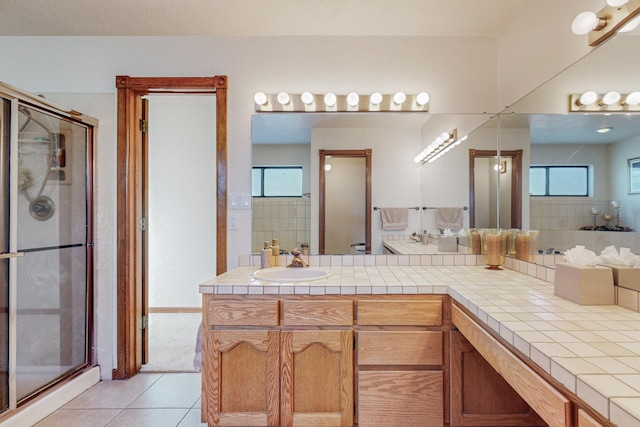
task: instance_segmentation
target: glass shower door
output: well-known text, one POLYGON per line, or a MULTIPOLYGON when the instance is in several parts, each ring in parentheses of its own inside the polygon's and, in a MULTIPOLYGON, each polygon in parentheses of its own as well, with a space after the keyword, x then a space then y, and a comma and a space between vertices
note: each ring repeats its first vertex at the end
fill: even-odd
POLYGON ((16 226, 18 252, 25 254, 17 260, 16 281, 16 397, 18 402, 56 380, 86 364, 89 359, 88 346, 90 335, 88 322, 90 275, 88 259, 89 225, 87 150, 88 127, 21 104, 18 109, 18 184, 16 226))

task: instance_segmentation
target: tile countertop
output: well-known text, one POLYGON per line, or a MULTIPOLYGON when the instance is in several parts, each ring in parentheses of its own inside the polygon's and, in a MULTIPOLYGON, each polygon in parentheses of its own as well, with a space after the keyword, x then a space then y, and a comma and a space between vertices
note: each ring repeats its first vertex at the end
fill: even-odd
POLYGON ((326 268, 334 273, 329 278, 310 282, 286 283, 265 282, 251 279, 251 274, 257 267, 239 267, 200 285, 200 293, 237 294, 282 294, 330 295, 335 294, 447 294, 472 312, 486 326, 498 334, 568 389, 613 423, 624 427, 640 427, 640 313, 617 306, 581 306, 553 295, 553 284, 507 269, 498 272, 488 270, 481 266, 339 266, 326 268))

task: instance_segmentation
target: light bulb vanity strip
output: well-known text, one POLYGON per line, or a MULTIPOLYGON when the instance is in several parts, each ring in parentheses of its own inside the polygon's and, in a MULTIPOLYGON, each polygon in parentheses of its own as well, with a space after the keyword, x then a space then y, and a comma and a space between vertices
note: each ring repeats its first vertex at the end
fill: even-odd
POLYGON ((331 92, 320 94, 314 94, 310 92, 305 92, 301 94, 290 94, 286 92, 280 92, 276 94, 269 94, 262 92, 257 92, 254 96, 255 112, 428 112, 430 98, 427 92, 421 92, 414 94, 407 94, 403 92, 397 92, 393 94, 383 94, 376 92, 369 94, 359 94, 355 92, 351 92, 345 95, 331 92))
POLYGON ((585 11, 577 15, 573 21, 571 27, 574 34, 579 35, 583 35, 588 34, 589 46, 596 46, 613 36, 619 32, 625 32, 634 30, 640 23, 640 0, 607 0, 607 4, 604 8, 597 12, 589 11, 585 11))
POLYGON ((614 113, 619 112, 623 113, 632 112, 640 112, 640 91, 635 91, 627 94, 623 94, 615 91, 611 91, 601 94, 592 91, 588 91, 580 94, 573 94, 569 95, 569 112, 580 112, 584 113, 591 112, 609 112, 614 113))

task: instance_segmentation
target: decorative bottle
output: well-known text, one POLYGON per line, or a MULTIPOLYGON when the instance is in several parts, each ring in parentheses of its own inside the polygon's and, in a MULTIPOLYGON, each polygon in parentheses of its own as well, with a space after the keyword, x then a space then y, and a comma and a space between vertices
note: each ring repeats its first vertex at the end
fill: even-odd
POLYGON ((272 265, 274 266, 278 266, 279 262, 280 248, 278 244, 278 239, 272 239, 272 243, 271 248, 273 255, 273 260, 272 265))
POLYGON ((264 241, 264 247, 261 251, 261 268, 266 268, 271 267, 272 258, 273 254, 268 241, 264 241))

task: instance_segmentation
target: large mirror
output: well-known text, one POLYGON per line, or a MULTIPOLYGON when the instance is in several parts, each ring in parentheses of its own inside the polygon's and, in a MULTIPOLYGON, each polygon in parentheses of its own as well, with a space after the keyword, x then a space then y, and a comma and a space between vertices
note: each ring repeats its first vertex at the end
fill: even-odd
MULTIPOLYGON (((468 181, 466 169, 466 143, 447 154, 441 160, 427 167, 415 162, 414 158, 425 146, 424 141, 429 141, 444 132, 456 129, 461 136, 472 131, 489 119, 489 115, 477 114, 379 113, 257 113, 252 118, 253 167, 257 168, 269 166, 302 167, 302 187, 297 195, 285 197, 253 197, 252 252, 258 253, 264 242, 278 238, 281 250, 287 251, 308 243, 311 254, 319 252, 319 150, 372 150, 371 201, 371 253, 380 254, 384 252, 383 239, 393 235, 408 236, 423 229, 435 229, 434 211, 422 207, 453 206, 466 206, 468 202, 468 181), (407 227, 394 232, 383 231, 380 226, 380 207, 395 207, 420 208, 408 210, 407 227), (457 156, 462 156, 460 168, 445 167, 446 162, 458 163, 457 156), (449 186, 442 186, 443 178, 449 182, 449 186)), ((493 127, 474 139, 479 148, 495 148, 497 127, 493 127)), ((363 254, 361 245, 347 245, 346 249, 337 249, 338 253, 363 254)), ((352 183, 338 180, 335 189, 325 188, 329 192, 355 188, 352 183)), ((326 242, 325 253, 337 253, 326 250, 332 242, 326 242)), ((468 216, 465 212, 464 223, 468 227, 468 216)))
POLYGON ((514 138, 527 138, 530 142, 530 150, 525 150, 523 184, 526 191, 531 191, 528 208, 523 211, 524 228, 540 230, 537 241, 537 250, 545 252, 563 251, 578 245, 583 245, 599 254, 606 246, 627 247, 637 254, 640 249, 640 194, 635 187, 634 160, 640 157, 640 113, 568 113, 569 95, 590 90, 602 94, 612 90, 625 94, 640 90, 640 80, 637 69, 640 64, 640 37, 636 34, 628 33, 619 35, 584 58, 513 105, 500 118, 500 140, 505 141, 514 138))

